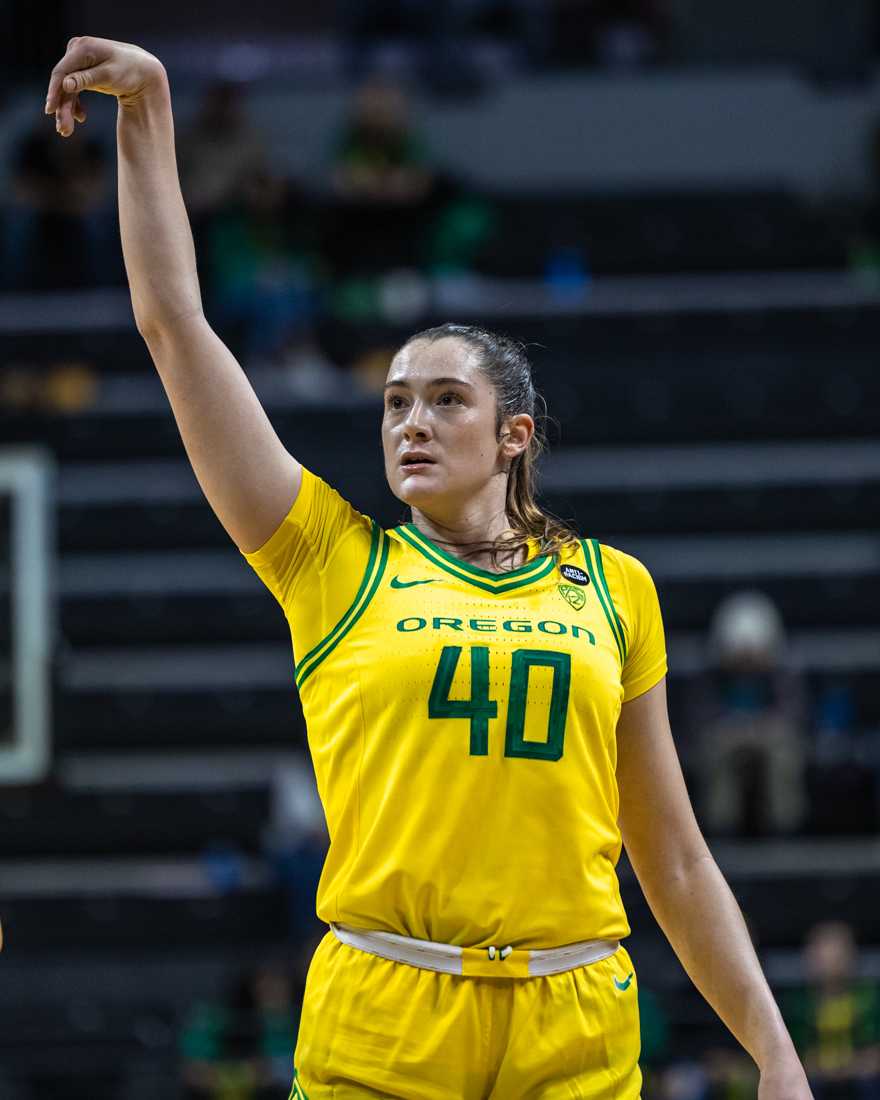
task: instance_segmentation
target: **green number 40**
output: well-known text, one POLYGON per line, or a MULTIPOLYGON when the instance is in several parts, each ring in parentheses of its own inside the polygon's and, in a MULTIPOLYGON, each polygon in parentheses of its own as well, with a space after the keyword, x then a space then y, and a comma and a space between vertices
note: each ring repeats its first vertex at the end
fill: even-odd
MULTIPOLYGON (((570 655, 566 653, 521 648, 513 652, 512 659, 504 756, 556 761, 562 757, 571 675, 570 655), (529 678, 529 670, 534 667, 552 668, 553 678, 546 741, 526 740, 524 735, 529 678)), ((442 651, 432 686, 428 703, 428 718, 465 718, 470 720, 470 755, 488 755, 488 721, 498 716, 498 702, 489 698, 489 649, 483 646, 470 646, 471 691, 469 700, 452 700, 448 696, 462 651, 461 646, 445 646, 442 651)))

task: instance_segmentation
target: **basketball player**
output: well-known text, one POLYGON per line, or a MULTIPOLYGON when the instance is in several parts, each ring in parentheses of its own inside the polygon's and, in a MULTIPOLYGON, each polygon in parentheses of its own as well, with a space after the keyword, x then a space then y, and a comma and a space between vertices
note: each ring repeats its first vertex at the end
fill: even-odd
POLYGON ((135 317, 167 391, 193 469, 220 522, 285 610, 294 640, 295 674, 331 842, 318 891, 317 914, 330 925, 309 969, 291 1096, 316 1100, 363 1098, 636 1100, 640 1092, 637 982, 623 939, 629 932, 614 870, 623 843, 656 917, 692 979, 760 1068, 760 1100, 807 1100, 811 1093, 734 901, 694 822, 666 718, 664 634, 656 593, 648 571, 631 556, 573 533, 541 512, 533 499, 536 401, 528 364, 519 345, 477 328, 448 325, 416 335, 397 352, 388 374, 381 434, 391 490, 412 508, 412 522, 387 532, 361 514, 284 449, 239 366, 203 316, 190 230, 177 179, 169 86, 162 64, 135 45, 75 37, 51 75, 46 106, 65 138, 86 115, 79 94, 89 89, 118 97, 119 219, 135 317))

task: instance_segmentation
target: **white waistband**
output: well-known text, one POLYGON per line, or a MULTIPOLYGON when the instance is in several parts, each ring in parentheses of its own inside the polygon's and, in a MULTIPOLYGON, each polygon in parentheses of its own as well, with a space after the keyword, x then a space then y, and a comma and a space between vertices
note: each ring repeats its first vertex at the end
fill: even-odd
POLYGON ((493 947, 474 949, 417 939, 392 933, 331 923, 330 928, 340 942, 356 949, 391 960, 430 970, 459 975, 510 977, 535 977, 559 973, 594 963, 609 957, 619 949, 619 941, 602 940, 584 941, 549 949, 531 950, 493 947))

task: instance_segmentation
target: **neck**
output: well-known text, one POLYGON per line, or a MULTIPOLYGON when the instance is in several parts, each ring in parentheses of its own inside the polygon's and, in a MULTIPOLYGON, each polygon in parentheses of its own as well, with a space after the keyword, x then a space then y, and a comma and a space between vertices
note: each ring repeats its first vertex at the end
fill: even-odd
POLYGON ((483 568, 504 571, 516 568, 526 561, 528 554, 521 548, 514 554, 501 552, 497 557, 497 563, 493 561, 492 546, 498 540, 513 537, 514 533, 505 510, 506 482, 505 478, 502 494, 494 493, 486 499, 471 499, 460 508, 443 511, 433 508, 429 511, 412 506, 412 523, 420 532, 450 553, 483 568))

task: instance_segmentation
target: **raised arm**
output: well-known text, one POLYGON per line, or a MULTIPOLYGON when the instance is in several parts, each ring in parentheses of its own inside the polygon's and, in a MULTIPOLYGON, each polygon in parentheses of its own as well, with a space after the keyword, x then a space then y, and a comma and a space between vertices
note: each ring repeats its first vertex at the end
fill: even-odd
POLYGON ((691 979, 760 1069, 759 1100, 811 1100, 810 1089, 783 1020, 765 979, 737 903, 703 839, 690 804, 668 723, 665 680, 623 705, 617 729, 620 824, 625 848, 652 912, 691 979))
POLYGON ((55 113, 57 133, 67 139, 87 117, 79 93, 88 90, 116 96, 118 103, 117 125, 119 210, 122 244, 137 329, 142 334, 166 391, 190 462, 209 503, 234 542, 245 552, 259 548, 276 529, 297 497, 302 468, 283 446, 238 362, 209 325, 203 313, 191 231, 181 193, 176 162, 170 90, 166 72, 157 58, 136 46, 98 38, 71 38, 65 56, 51 72, 45 113, 55 113))

